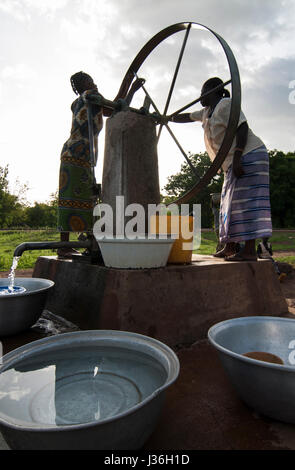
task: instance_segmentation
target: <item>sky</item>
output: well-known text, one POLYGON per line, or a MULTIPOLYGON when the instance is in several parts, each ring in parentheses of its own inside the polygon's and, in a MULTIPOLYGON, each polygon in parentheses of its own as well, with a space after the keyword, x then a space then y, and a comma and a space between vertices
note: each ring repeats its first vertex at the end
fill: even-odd
MULTIPOLYGON (((295 151, 295 0, 51 0, 0 0, 0 166, 9 165, 9 177, 11 192, 17 192, 25 183, 29 188, 26 194, 28 204, 47 201, 57 191, 61 148, 70 135, 71 119, 70 105, 76 98, 70 86, 70 75, 81 70, 92 75, 101 94, 110 101, 115 97, 128 67, 144 45, 161 30, 176 23, 192 22, 204 25, 219 34, 229 44, 238 65, 242 89, 242 108, 247 118, 249 126, 264 142, 269 150, 295 151)), ((194 29, 190 33, 168 111, 172 112, 199 97, 203 81, 212 76, 218 76, 224 80, 231 78, 226 57, 216 37, 206 30, 194 29)), ((138 72, 146 81, 145 85, 159 109, 163 111, 184 36, 184 31, 170 37, 152 52, 138 72)), ((169 175, 177 173, 184 159, 167 132, 163 131, 158 147, 160 183, 162 189, 169 175)), ((202 128, 199 123, 187 124, 172 124, 171 128, 186 152, 197 153, 205 150, 202 128)), ((96 172, 97 182, 101 181, 104 151, 104 127, 99 136, 99 154, 96 172)), ((135 96, 132 106, 141 107, 145 97, 141 89, 135 96)), ((198 104, 189 111, 200 109, 198 104)))

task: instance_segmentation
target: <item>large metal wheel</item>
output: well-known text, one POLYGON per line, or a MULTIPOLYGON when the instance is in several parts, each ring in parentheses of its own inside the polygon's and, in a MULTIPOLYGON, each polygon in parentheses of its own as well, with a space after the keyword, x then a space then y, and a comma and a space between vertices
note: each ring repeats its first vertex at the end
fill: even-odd
MULTIPOLYGON (((191 30, 197 28, 206 30, 213 34, 221 45, 225 54, 230 74, 230 78, 223 83, 226 85, 231 83, 231 106, 229 119, 222 144, 215 158, 207 172, 201 177, 199 177, 188 156, 169 127, 169 123, 164 124, 167 130, 194 173, 196 181, 188 192, 181 197, 172 202, 179 204, 186 203, 198 194, 204 187, 208 185, 221 167, 230 149, 235 136, 240 114, 241 104, 241 90, 239 73, 237 64, 233 54, 227 42, 218 34, 206 26, 193 22, 185 22, 172 25, 164 29, 150 39, 140 51, 135 58, 128 69, 123 80, 115 100, 120 98, 125 95, 132 82, 137 75, 149 55, 163 42, 172 36, 178 33, 184 34, 181 48, 163 111, 161 112, 158 107, 149 94, 145 87, 143 87, 144 91, 149 97, 155 112, 163 116, 172 115, 176 115, 188 109, 193 105, 200 101, 201 97, 196 99, 179 109, 175 111, 168 113, 169 106, 174 89, 177 77, 181 66, 183 55, 189 41, 191 30)), ((160 124, 158 132, 158 140, 161 135, 163 124, 160 124)))

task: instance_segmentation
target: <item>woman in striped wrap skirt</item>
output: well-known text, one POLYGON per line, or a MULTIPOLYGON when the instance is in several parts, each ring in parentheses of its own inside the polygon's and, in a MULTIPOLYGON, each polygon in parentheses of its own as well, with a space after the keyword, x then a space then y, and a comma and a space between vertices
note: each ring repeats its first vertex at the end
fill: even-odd
MULTIPOLYGON (((241 111, 236 134, 231 148, 222 166, 224 173, 224 181, 222 189, 220 208, 219 231, 220 243, 225 245, 215 256, 224 258, 229 261, 249 261, 257 260, 256 247, 255 243, 257 238, 269 238, 272 234, 271 210, 269 192, 269 158, 267 150, 262 140, 254 134, 249 127, 244 113, 241 111), (242 249, 236 254, 236 244, 244 242, 242 249)), ((202 110, 191 113, 184 113, 174 117, 175 122, 201 121, 203 126, 206 149, 210 157, 213 161, 223 140, 230 114, 231 102, 229 91, 223 88, 201 99, 202 110)), ((202 88, 202 95, 223 83, 221 79, 215 77, 206 81, 202 88)))

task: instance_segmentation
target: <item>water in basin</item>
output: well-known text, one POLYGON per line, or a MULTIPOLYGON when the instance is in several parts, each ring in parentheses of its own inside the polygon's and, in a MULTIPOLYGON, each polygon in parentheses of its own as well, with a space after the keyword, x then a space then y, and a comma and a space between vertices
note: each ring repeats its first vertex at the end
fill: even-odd
POLYGON ((93 348, 85 347, 72 350, 68 348, 63 348, 49 353, 43 352, 38 356, 20 360, 12 367, 5 370, 0 374, 0 418, 10 423, 33 427, 64 426, 99 421, 114 417, 137 405, 165 383, 167 374, 163 366, 147 354, 110 346, 102 347, 93 348))
POLYGON ((10 285, 6 286, 0 286, 0 296, 2 295, 19 294, 25 292, 26 290, 24 287, 20 286, 15 286, 11 287, 10 285))

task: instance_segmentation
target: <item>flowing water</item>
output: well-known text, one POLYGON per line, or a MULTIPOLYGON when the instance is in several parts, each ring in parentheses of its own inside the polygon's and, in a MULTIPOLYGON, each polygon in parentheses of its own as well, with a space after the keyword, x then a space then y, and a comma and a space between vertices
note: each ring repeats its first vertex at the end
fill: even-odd
POLYGON ((9 283, 8 288, 9 292, 13 292, 14 287, 15 275, 15 271, 17 267, 20 257, 13 257, 12 265, 11 267, 9 277, 8 275, 9 283))
POLYGON ((18 286, 14 286, 15 280, 15 271, 17 267, 20 257, 13 257, 12 265, 8 277, 8 285, 6 286, 1 286, 0 289, 0 295, 4 295, 20 293, 25 292, 26 288, 18 286))

